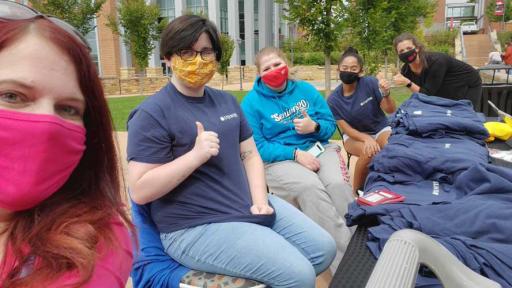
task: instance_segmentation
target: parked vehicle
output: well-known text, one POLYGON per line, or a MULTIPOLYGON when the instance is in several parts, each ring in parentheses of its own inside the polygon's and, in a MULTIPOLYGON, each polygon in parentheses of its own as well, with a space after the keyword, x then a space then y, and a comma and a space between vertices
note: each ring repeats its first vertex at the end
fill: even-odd
POLYGON ((475 34, 479 32, 478 26, 477 26, 475 22, 465 22, 461 24, 460 27, 464 35, 465 34, 475 34))

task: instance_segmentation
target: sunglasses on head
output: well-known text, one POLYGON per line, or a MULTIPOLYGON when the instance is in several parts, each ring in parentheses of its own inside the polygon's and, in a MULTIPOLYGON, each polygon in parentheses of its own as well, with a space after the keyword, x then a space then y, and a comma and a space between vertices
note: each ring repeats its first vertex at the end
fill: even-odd
POLYGON ((0 21, 24 20, 38 17, 47 19, 59 27, 67 32, 78 40, 87 47, 89 51, 92 51, 86 40, 83 36, 78 30, 68 23, 60 19, 50 15, 45 15, 41 13, 34 9, 20 3, 4 0, 0 0, 0 21))

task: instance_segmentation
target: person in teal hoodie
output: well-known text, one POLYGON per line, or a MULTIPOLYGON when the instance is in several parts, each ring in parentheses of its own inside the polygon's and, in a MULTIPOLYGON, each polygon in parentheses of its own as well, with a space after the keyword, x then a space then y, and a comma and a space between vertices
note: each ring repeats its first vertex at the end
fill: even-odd
POLYGON ((346 249, 352 233, 345 223, 344 217, 348 205, 353 199, 345 163, 341 157, 339 145, 328 143, 336 128, 336 123, 326 102, 315 87, 306 82, 288 79, 288 65, 282 52, 278 48, 268 47, 261 50, 256 56, 257 78, 252 89, 241 103, 242 109, 253 131, 253 135, 259 152, 265 164, 265 172, 268 186, 271 192, 297 206, 308 216, 330 233, 337 243, 337 254, 330 271, 335 271, 346 249))

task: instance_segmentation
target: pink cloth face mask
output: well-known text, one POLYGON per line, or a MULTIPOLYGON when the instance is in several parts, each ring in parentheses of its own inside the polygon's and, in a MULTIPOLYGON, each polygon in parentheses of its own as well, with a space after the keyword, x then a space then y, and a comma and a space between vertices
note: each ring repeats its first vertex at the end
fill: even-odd
POLYGON ((79 162, 85 149, 86 131, 84 127, 66 121, 56 116, 18 112, 0 109, 0 207, 10 211, 19 211, 33 208, 56 192, 67 180, 79 162))
POLYGON ((287 64, 284 66, 280 67, 270 71, 261 77, 263 82, 267 85, 272 88, 280 88, 285 82, 288 78, 288 73, 289 73, 287 64))

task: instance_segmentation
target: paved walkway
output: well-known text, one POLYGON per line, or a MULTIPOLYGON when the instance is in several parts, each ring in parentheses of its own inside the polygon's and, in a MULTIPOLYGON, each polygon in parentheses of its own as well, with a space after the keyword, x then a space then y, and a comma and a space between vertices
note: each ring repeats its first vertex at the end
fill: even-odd
MULTIPOLYGON (((225 85, 224 86, 223 90, 230 91, 250 91, 253 86, 253 82, 242 82, 242 89, 240 89, 240 83, 225 85)), ((315 86, 319 91, 325 90, 325 84, 324 80, 312 80, 307 82, 315 86)), ((114 95, 116 94, 111 95, 107 95, 107 98, 118 98, 134 96, 148 96, 154 93, 148 93, 146 94, 132 94, 114 95)), ((331 91, 333 90, 340 84, 340 80, 331 80, 331 91)), ((209 86, 217 89, 222 89, 221 85, 213 85, 209 86)))
POLYGON ((483 67, 488 60, 488 56, 493 49, 492 44, 490 38, 488 34, 476 34, 474 35, 464 35, 464 41, 466 52, 466 59, 467 63, 475 67, 483 67))

